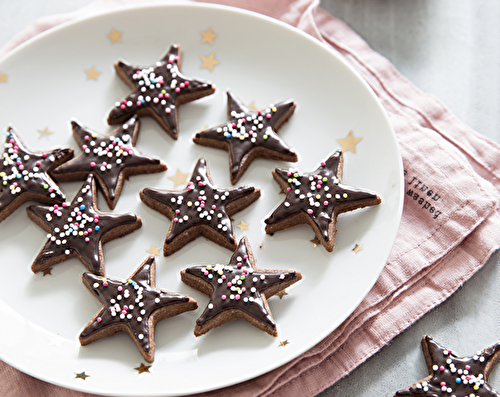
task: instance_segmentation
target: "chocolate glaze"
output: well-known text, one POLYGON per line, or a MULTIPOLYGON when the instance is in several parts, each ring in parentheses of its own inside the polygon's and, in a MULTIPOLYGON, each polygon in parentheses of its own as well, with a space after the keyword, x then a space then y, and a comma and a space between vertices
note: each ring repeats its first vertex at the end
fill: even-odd
POLYGON ((186 273, 196 276, 204 282, 210 284, 213 289, 209 303, 203 313, 196 321, 197 325, 201 326, 223 312, 232 309, 240 310, 262 323, 275 329, 276 324, 265 303, 268 298, 283 289, 301 279, 300 273, 292 271, 257 269, 253 260, 248 241, 245 236, 240 241, 239 245, 227 265, 218 264, 207 266, 197 266, 186 268, 186 273), (271 295, 266 295, 266 290, 282 285, 282 289, 278 289, 271 295))
POLYGON ((230 155, 230 172, 233 183, 240 172, 244 162, 251 152, 258 148, 265 150, 268 158, 290 161, 297 161, 297 153, 287 145, 277 133, 281 125, 292 115, 296 105, 291 101, 282 102, 264 109, 255 111, 248 108, 236 97, 231 92, 227 92, 228 119, 226 123, 198 132, 193 139, 195 143, 212 146, 221 146, 210 142, 217 142, 226 145, 230 155))
POLYGON ((118 62, 115 66, 120 75, 127 79, 125 82, 135 90, 123 100, 117 103, 108 116, 108 124, 115 124, 120 123, 136 114, 141 114, 149 110, 168 127, 169 132, 176 140, 178 135, 177 116, 177 108, 180 104, 212 94, 214 90, 211 84, 200 80, 188 78, 180 72, 181 58, 181 51, 179 45, 173 44, 166 55, 152 67, 133 66, 122 61, 118 62))
POLYGON ((223 189, 217 187, 211 179, 205 159, 201 158, 196 164, 187 187, 183 190, 166 190, 151 188, 146 188, 142 190, 141 194, 171 209, 166 215, 172 220, 165 242, 169 245, 178 236, 195 227, 208 227, 221 236, 230 244, 235 245, 235 241, 230 216, 226 207, 259 191, 254 186, 246 186, 237 188, 223 189))
POLYGON ((428 366, 431 373, 430 379, 419 382, 414 386, 406 390, 401 390, 396 392, 396 396, 445 397, 455 396, 456 397, 467 397, 474 395, 477 397, 497 397, 500 395, 486 383, 489 373, 493 367, 492 362, 496 363, 500 349, 500 344, 496 344, 470 357, 459 358, 449 350, 439 345, 430 336, 424 336, 422 343, 424 351, 428 351, 428 366), (488 365, 488 373, 485 372, 488 365))
POLYGON ((130 213, 119 214, 102 212, 97 209, 95 200, 96 194, 96 186, 94 178, 91 173, 71 203, 65 202, 61 205, 47 206, 31 206, 26 209, 31 219, 41 223, 42 227, 48 232, 48 240, 32 264, 32 269, 35 273, 48 267, 46 263, 56 260, 58 263, 76 255, 89 270, 97 274, 104 275, 104 264, 101 260, 102 254, 102 244, 107 241, 106 234, 121 226, 130 225, 130 230, 124 231, 122 235, 130 232, 141 226, 141 219, 134 214, 130 213))
POLYGON ((5 219, 8 214, 2 213, 12 207, 12 211, 27 200, 36 200, 41 203, 47 204, 54 203, 62 203, 66 197, 48 174, 57 166, 73 157, 73 150, 67 148, 57 149, 45 152, 35 152, 30 150, 25 146, 12 127, 8 127, 5 136, 4 150, 0 164, 0 221, 5 219), (17 201, 16 206, 13 202, 17 201))
MULTIPOLYGON (((154 256, 149 256, 135 271, 128 279, 121 279, 107 278, 89 273, 84 273, 82 277, 85 285, 103 304, 102 308, 86 326, 80 335, 80 340, 84 340, 106 329, 117 325, 130 330, 135 341, 144 352, 150 352, 154 338, 154 327, 150 333, 150 327, 156 323, 152 319, 159 311, 172 306, 189 302, 189 297, 169 292, 155 287, 154 272, 155 260, 154 256)), ((192 310, 196 309, 196 303, 190 308, 185 310, 192 310)))
POLYGON ((119 197, 116 195, 117 188, 121 186, 124 175, 135 175, 139 173, 146 173, 163 171, 167 168, 160 160, 139 151, 135 146, 139 129, 139 118, 135 115, 111 134, 107 136, 100 134, 73 121, 72 126, 74 137, 82 150, 81 154, 72 160, 56 168, 53 172, 54 179, 63 180, 82 180, 90 173, 97 177, 97 181, 101 186, 109 204, 113 209, 119 197))
POLYGON ((342 168, 342 150, 337 150, 313 172, 306 173, 295 170, 287 170, 279 168, 275 169, 275 178, 280 179, 280 185, 287 185, 285 201, 264 221, 269 225, 275 224, 301 213, 307 214, 319 228, 325 241, 330 241, 329 226, 340 212, 375 204, 374 200, 380 200, 376 194, 366 190, 349 187, 341 182, 342 168))

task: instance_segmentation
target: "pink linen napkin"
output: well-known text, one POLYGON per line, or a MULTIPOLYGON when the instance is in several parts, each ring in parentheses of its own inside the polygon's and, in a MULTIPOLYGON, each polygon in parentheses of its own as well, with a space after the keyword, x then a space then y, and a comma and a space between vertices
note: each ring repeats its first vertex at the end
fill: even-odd
MULTIPOLYGON (((257 378, 225 389, 204 393, 197 396, 313 396, 339 380, 431 309, 443 301, 476 272, 499 246, 500 238, 499 194, 500 186, 500 145, 482 136, 461 122, 435 98, 420 91, 397 72, 390 62, 374 51, 351 29, 319 8, 316 0, 222 0, 212 2, 244 8, 277 18, 301 29, 336 50, 356 69, 372 88, 384 106, 395 130, 402 155, 405 172, 405 199, 402 222, 390 257, 376 284, 361 304, 345 322, 315 347, 283 366, 257 378)), ((45 383, 22 373, 0 361, 0 389, 2 396, 46 395, 55 396, 90 396, 45 383)), ((39 32, 66 20, 126 4, 140 3, 140 0, 97 0, 76 13, 46 18, 34 24, 0 52, 0 57, 16 45, 39 32)))

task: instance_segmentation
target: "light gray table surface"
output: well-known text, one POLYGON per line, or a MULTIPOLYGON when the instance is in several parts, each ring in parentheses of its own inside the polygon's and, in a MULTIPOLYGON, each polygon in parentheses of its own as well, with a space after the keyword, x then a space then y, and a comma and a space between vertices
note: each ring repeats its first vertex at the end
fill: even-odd
MULTIPOLYGON (((366 40, 371 47, 389 59, 403 75, 423 91, 435 95, 458 117, 477 131, 495 141, 500 143, 500 3, 496 0, 323 0, 320 7, 345 22, 366 40)), ((319 397, 367 397, 392 396, 394 392, 428 375, 420 344, 421 335, 428 334, 442 344, 460 354, 469 355, 500 340, 500 253, 495 253, 479 272, 467 282, 450 298, 395 338, 386 346, 347 376, 320 394, 319 397)), ((39 17, 68 12, 90 3, 90 0, 24 0, 10 1, 2 0, 0 4, 0 47, 9 41, 12 37, 39 17)), ((494 369, 488 382, 500 391, 500 369, 494 369)))

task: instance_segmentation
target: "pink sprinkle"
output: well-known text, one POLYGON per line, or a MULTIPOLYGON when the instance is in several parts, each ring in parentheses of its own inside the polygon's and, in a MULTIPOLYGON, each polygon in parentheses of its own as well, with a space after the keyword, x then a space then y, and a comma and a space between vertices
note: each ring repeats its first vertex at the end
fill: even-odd
POLYGON ((445 383, 444 381, 439 384, 442 386, 446 386, 446 381, 445 383))
POLYGON ((176 212, 174 213, 179 214, 180 212, 180 210, 178 209, 174 211, 176 212))
POLYGON ((118 289, 118 291, 122 291, 122 287, 120 286, 116 289, 118 289))
POLYGON ((185 81, 184 84, 185 86, 189 86, 190 82, 189 81, 185 81))
POLYGON ((323 205, 324 203, 324 206, 328 206, 328 201, 324 201, 323 205))
POLYGON ((238 262, 237 265, 237 266, 239 269, 242 265, 243 264, 238 262))
POLYGON ((107 163, 106 162, 102 162, 102 166, 106 167, 107 165, 107 163))
POLYGON ((230 283, 229 281, 227 284, 228 287, 231 287, 232 285, 231 281, 230 283))
POLYGON ((248 259, 248 255, 244 255, 243 259, 246 259, 244 260, 248 259))
POLYGON ((244 287, 242 288, 241 289, 242 292, 246 292, 246 288, 244 287))
POLYGON ((444 371, 445 369, 445 367, 444 366, 440 366, 439 369, 440 371, 444 371))
POLYGON ((86 145, 82 145, 82 149, 85 150, 89 147, 86 145))
POLYGON ((86 231, 82 233, 85 235, 83 236, 88 236, 88 232, 86 231))
POLYGON ((204 274, 206 276, 208 276, 209 272, 207 271, 205 271, 204 274))
POLYGON ((173 220, 174 222, 178 222, 179 221, 178 218, 174 218, 173 220))
POLYGON ((46 153, 42 153, 42 158, 46 158, 47 156, 47 154, 46 153))
POLYGON ((169 93, 165 93, 164 96, 164 97, 168 99, 170 96, 170 94, 169 93))
POLYGON ((326 164, 325 162, 321 162, 320 164, 323 168, 324 166, 325 168, 326 164))
POLYGON ((175 90, 176 93, 178 93, 182 90, 178 87, 176 87, 175 90))
POLYGON ((84 140, 88 141, 90 138, 88 135, 85 135, 84 138, 84 140))
POLYGON ((171 112, 171 108, 165 108, 165 112, 168 114, 172 113, 171 112))
POLYGON ((183 84, 182 82, 180 85, 180 88, 184 88, 185 86, 184 82, 183 84))
POLYGON ((222 295, 221 298, 222 300, 226 300, 226 295, 222 295))
POLYGON ((136 102, 137 106, 141 106, 142 102, 141 104, 141 101, 138 101, 136 102))
POLYGON ((120 107, 121 109, 125 109, 127 107, 123 104, 121 104, 120 107))
POLYGON ((287 187, 287 191, 290 192, 291 191, 291 187, 287 187))
POLYGON ((56 210, 59 208, 57 204, 56 204, 52 207, 56 210))
POLYGON ((48 190, 51 194, 54 190, 51 186, 48 190))
POLYGON ((266 118, 269 119, 272 117, 270 113, 268 113, 267 115, 266 113, 266 118))
POLYGON ((236 300, 240 300, 240 295, 237 294, 235 297, 236 300))
POLYGON ((102 320, 101 316, 100 318, 99 316, 97 319, 97 323, 98 321, 100 323, 102 320))
POLYGON ((225 274, 224 276, 223 274, 221 277, 222 280, 225 280, 226 278, 225 274))
POLYGON ((293 173, 289 172, 288 171, 287 176, 291 176, 292 174, 293 173))
POLYGON ((125 314, 124 315, 127 313, 125 309, 123 310, 122 310, 121 314, 125 314))
POLYGON ((103 286, 106 287, 108 286, 108 282, 106 280, 104 283, 103 281, 103 286))
POLYGON ((40 166, 41 164, 40 160, 39 162, 38 160, 35 164, 36 166, 40 166))
POLYGON ((93 167, 97 166, 96 165, 96 163, 94 162, 90 162, 90 166, 93 167))
POLYGON ((85 242, 89 242, 90 240, 87 236, 85 239, 85 242))
POLYGON ((465 365, 465 369, 468 370, 470 370, 471 366, 470 368, 470 365, 465 365))
POLYGON ((313 214, 313 210, 312 209, 308 209, 307 212, 310 216, 311 215, 313 214))
POLYGON ((216 210, 214 209, 216 209, 216 205, 212 205, 212 209, 216 210))
MULTIPOLYGON (((128 306, 126 305, 124 305, 123 308, 123 310, 127 311, 128 310, 128 306)), ((121 289, 120 290, 121 292, 121 289)))
POLYGON ((199 181, 201 182, 198 182, 198 184, 200 187, 203 186, 203 182, 199 181))
POLYGON ((160 98, 163 98, 164 97, 163 93, 162 93, 158 94, 159 99, 160 98))

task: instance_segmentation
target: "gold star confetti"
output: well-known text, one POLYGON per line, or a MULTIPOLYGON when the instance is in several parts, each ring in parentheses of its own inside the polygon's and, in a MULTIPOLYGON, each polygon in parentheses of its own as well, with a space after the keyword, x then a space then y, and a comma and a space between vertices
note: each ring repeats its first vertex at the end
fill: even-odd
POLYGON ((253 111, 257 111, 260 109, 258 108, 257 108, 254 100, 252 100, 248 106, 249 109, 253 111))
POLYGON ((214 67, 220 63, 219 61, 215 59, 215 54, 213 51, 208 57, 202 56, 200 56, 201 60, 202 60, 202 64, 199 69, 207 68, 210 72, 213 72, 214 67))
POLYGON ((343 139, 337 139, 337 143, 338 141, 342 146, 342 151, 345 152, 350 150, 351 152, 356 153, 355 145, 360 142, 363 138, 355 138, 353 135, 352 131, 350 131, 347 137, 343 139))
POLYGON ((112 45, 118 42, 120 43, 122 42, 121 38, 122 32, 120 31, 116 31, 113 27, 110 34, 106 35, 110 40, 112 45))
POLYGON ((322 244, 321 243, 317 237, 315 237, 311 240, 309 240, 313 245, 315 249, 318 245, 322 244))
POLYGON ((50 267, 44 270, 43 271, 43 277, 47 276, 48 275, 53 275, 51 274, 52 268, 53 267, 50 267))
POLYGON ((246 222, 241 221, 239 225, 236 226, 241 230, 239 231, 248 230, 248 227, 249 223, 244 223, 246 222))
POLYGON ((207 125, 206 124, 203 128, 196 130, 199 132, 201 132, 206 130, 210 127, 207 125))
POLYGON ((92 80, 90 79, 97 81, 98 76, 102 73, 96 69, 95 66, 92 66, 92 68, 88 70, 85 70, 86 75, 87 73, 87 79, 85 80, 92 80))
POLYGON ((1 72, 0 73, 0 83, 7 83, 8 77, 7 75, 1 72))
POLYGON ((189 173, 182 173, 177 167, 176 173, 174 176, 168 177, 166 177, 174 182, 174 188, 176 188, 181 185, 187 185, 191 174, 189 173))
POLYGON ((86 380, 87 377, 91 377, 88 375, 87 376, 84 370, 83 372, 79 373, 80 374, 75 373, 75 379, 79 379, 86 380))
POLYGON ((283 347, 289 344, 290 342, 287 340, 279 342, 279 346, 282 347, 283 347))
POLYGON ((281 300, 283 297, 288 295, 288 293, 287 292, 283 290, 283 291, 278 292, 277 297, 278 295, 281 300))
POLYGON ((150 373, 149 370, 150 367, 151 369, 151 365, 144 365, 142 362, 139 367, 134 368, 134 370, 137 370, 139 374, 144 373, 150 373))
POLYGON ((201 44, 206 43, 210 43, 208 44, 213 45, 213 41, 218 35, 212 31, 212 30, 211 26, 207 31, 201 31, 200 34, 201 34, 203 38, 202 39, 201 44))
POLYGON ((159 253, 161 247, 156 247, 153 245, 151 245, 151 248, 145 251, 148 253, 152 255, 154 255, 161 256, 160 251, 159 253))
POLYGON ((362 251, 362 244, 355 244, 354 248, 351 250, 354 251, 355 253, 359 253, 357 252, 362 251))
POLYGON ((39 138, 41 138, 45 136, 48 136, 54 133, 47 128, 49 127, 46 127, 42 130, 37 130, 37 131, 40 135, 39 134, 39 138))

